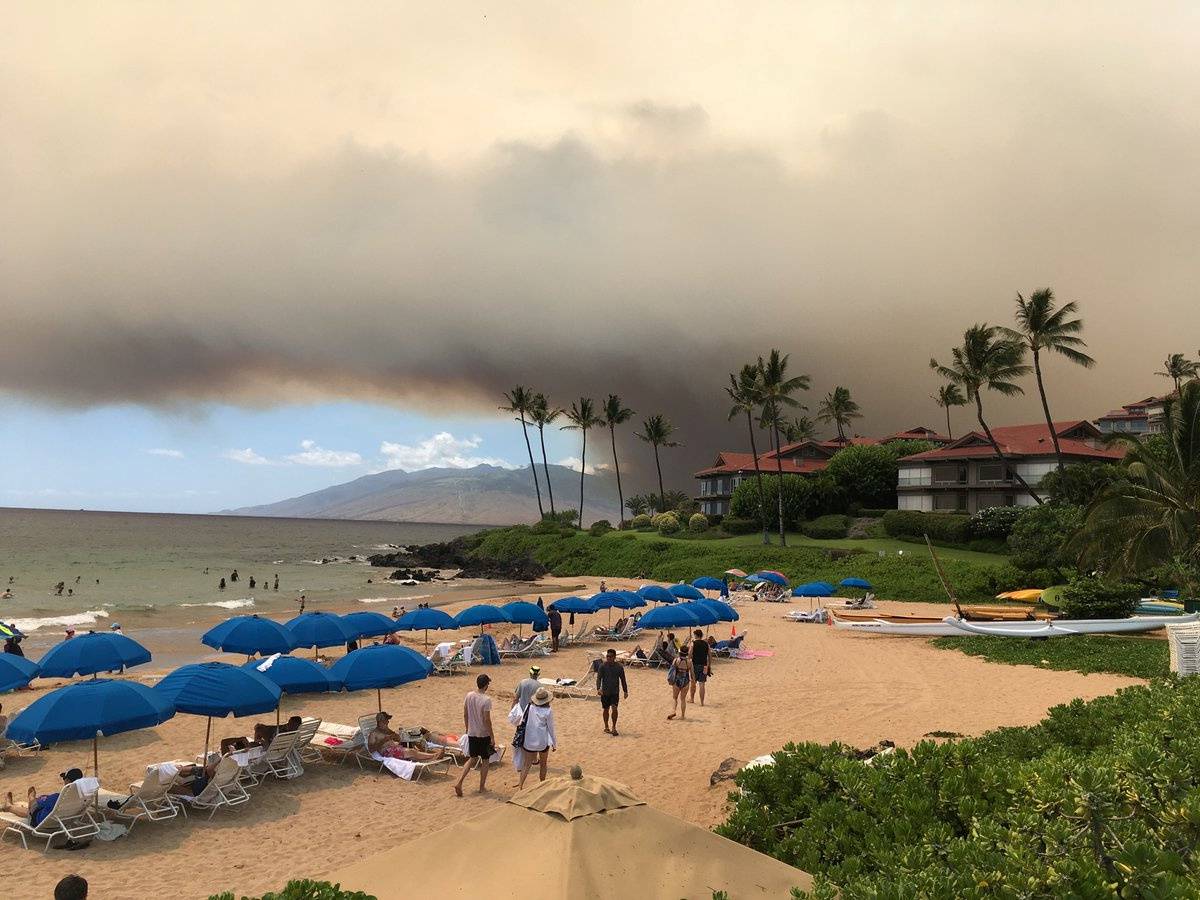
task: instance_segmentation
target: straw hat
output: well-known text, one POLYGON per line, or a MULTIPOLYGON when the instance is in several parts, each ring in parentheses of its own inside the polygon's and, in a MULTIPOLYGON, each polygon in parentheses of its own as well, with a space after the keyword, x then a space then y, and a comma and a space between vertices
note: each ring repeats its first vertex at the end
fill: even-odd
POLYGON ((542 687, 534 694, 531 701, 533 705, 544 706, 550 705, 552 698, 551 693, 544 687, 542 687))

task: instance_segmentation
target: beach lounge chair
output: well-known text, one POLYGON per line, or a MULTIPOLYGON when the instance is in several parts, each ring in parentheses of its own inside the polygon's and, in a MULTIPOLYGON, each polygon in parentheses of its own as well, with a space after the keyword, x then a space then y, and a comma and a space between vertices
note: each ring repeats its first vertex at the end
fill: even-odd
POLYGON ((163 780, 157 767, 151 767, 143 781, 130 784, 128 795, 102 789, 98 791, 99 811, 103 814, 127 822, 130 832, 137 822, 143 819, 150 821, 163 821, 175 818, 179 815, 179 806, 169 793, 180 781, 178 774, 163 780), (120 804, 114 808, 108 805, 111 800, 120 804))
POLYGON ((298 730, 296 732, 278 732, 259 758, 243 769, 244 773, 254 784, 258 784, 269 774, 281 779, 291 779, 303 774, 303 769, 293 755, 299 734, 298 730))
POLYGON ((641 629, 635 621, 631 617, 622 622, 619 630, 615 628, 612 632, 604 636, 604 640, 613 641, 624 640, 632 637, 639 633, 641 629))
POLYGON ((582 622, 574 634, 568 633, 560 638, 560 645, 564 646, 569 645, 577 645, 591 642, 594 638, 592 636, 592 629, 586 622, 582 622))
POLYGON ((6 826, 0 839, 11 833, 20 839, 24 848, 28 849, 27 837, 47 840, 44 852, 49 850, 52 842, 58 837, 66 841, 94 838, 99 831, 99 825, 92 814, 98 783, 95 779, 81 779, 84 783, 81 788, 80 781, 64 785, 53 808, 37 826, 32 826, 27 818, 0 811, 0 822, 6 826))
POLYGON ((457 764, 449 753, 437 760, 422 761, 410 760, 395 760, 370 751, 365 745, 365 738, 375 726, 376 714, 370 714, 360 717, 359 722, 360 731, 364 736, 364 745, 359 751, 359 759, 378 764, 380 774, 386 769, 401 778, 400 771, 411 772, 409 780, 418 781, 427 770, 440 768, 448 774, 450 766, 457 764), (400 762, 402 766, 393 766, 400 762))
POLYGON ((454 653, 445 657, 431 657, 430 661, 433 666, 433 674, 445 675, 464 674, 469 670, 466 655, 466 648, 460 648, 454 653))
POLYGON ((216 769, 212 778, 198 795, 175 795, 175 799, 182 802, 180 808, 187 816, 187 807, 210 810, 209 819, 213 817, 218 809, 237 806, 249 802, 250 796, 241 782, 242 768, 233 757, 227 756, 222 758, 216 769))
POLYGON ((514 657, 518 657, 526 655, 532 646, 538 642, 541 636, 535 633, 531 635, 525 640, 515 642, 508 646, 500 648, 499 653, 502 658, 514 657))
POLYGON ((19 757, 26 756, 30 756, 41 750, 40 744, 36 741, 29 743, 21 743, 9 738, 0 735, 0 756, 11 754, 15 755, 19 757))
MULTIPOLYGON (((363 747, 365 739, 360 727, 322 721, 310 747, 324 758, 331 756, 341 763, 348 759, 356 759, 361 769, 361 761, 358 756, 358 752, 363 747), (329 738, 341 742, 336 744, 325 743, 329 738)), ((375 723, 372 718, 372 728, 375 723)))
POLYGON ((307 717, 302 720, 292 752, 297 766, 303 774, 304 769, 303 762, 320 762, 324 759, 319 749, 312 744, 322 723, 319 719, 307 717))

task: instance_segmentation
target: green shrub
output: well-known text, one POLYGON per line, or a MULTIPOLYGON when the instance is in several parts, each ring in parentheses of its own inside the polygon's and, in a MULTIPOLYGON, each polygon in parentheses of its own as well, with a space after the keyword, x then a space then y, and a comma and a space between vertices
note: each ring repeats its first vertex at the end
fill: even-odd
MULTIPOLYGON (((816 477, 785 475, 783 479, 783 515, 785 528, 795 531, 801 522, 833 512, 840 512, 845 506, 845 492, 829 477, 823 473, 816 477)), ((761 523, 762 515, 759 504, 758 486, 755 479, 745 479, 734 491, 731 498, 730 515, 739 518, 751 519, 761 523)), ((778 527, 778 515, 779 479, 775 476, 767 477, 764 473, 763 490, 769 528, 775 531, 778 527)))
POLYGON ((841 514, 829 514, 808 522, 802 523, 800 529, 803 534, 809 537, 819 539, 834 539, 846 537, 850 519, 849 515, 841 514))
POLYGON ((644 513, 634 516, 630 522, 630 527, 634 529, 646 529, 652 527, 652 520, 650 515, 644 513))
POLYGON ((707 517, 701 513, 695 513, 688 519, 688 530, 693 533, 699 533, 706 532, 710 526, 707 517))
POLYGON ((599 536, 614 530, 612 524, 608 520, 602 519, 593 523, 589 529, 589 533, 593 536, 599 536))
POLYGON ((814 874, 816 896, 857 898, 1060 897, 1196 897, 1200 872, 1200 750, 1200 677, 1124 689, 1115 695, 1056 707, 1036 726, 1000 729, 980 737, 938 743, 928 741, 861 763, 845 745, 790 744, 776 754, 773 765, 742 770, 735 779, 740 792, 730 795, 731 813, 719 833, 814 874))
POLYGON ((1124 471, 1121 466, 1110 463, 1078 463, 1066 466, 1061 473, 1056 470, 1049 473, 1039 483, 1039 493, 1048 498, 1051 503, 1087 507, 1099 494, 1112 485, 1124 479, 1124 471))
POLYGON ((1080 576, 1072 579, 1060 595, 1061 600, 1060 607, 1065 617, 1073 619, 1122 618, 1130 616, 1138 602, 1140 593, 1139 588, 1132 584, 1107 580, 1091 576, 1080 576))
POLYGON ((1082 511, 1079 507, 1064 505, 1045 504, 1026 509, 1014 525, 1008 541, 1012 561, 1018 568, 1028 571, 1039 569, 1060 569, 1070 567, 1070 561, 1064 550, 1067 540, 1082 522, 1082 511))
POLYGON ((670 535, 679 532, 681 528, 681 524, 677 515, 673 512, 667 512, 655 515, 652 519, 652 523, 659 533, 663 535, 670 535))
POLYGON ((728 515, 723 518, 721 525, 722 530, 731 535, 740 535, 754 533, 761 529, 761 524, 760 520, 744 518, 732 515, 728 515))
POLYGON ((931 540, 962 545, 969 539, 968 516, 949 513, 929 513, 912 510, 890 510, 883 516, 883 524, 888 535, 895 537, 908 536, 922 538, 927 534, 931 540))
POLYGON ((560 525, 574 526, 578 521, 579 515, 578 510, 572 509, 560 509, 553 513, 545 512, 542 517, 542 521, 553 523, 560 525))
POLYGON ((1007 507, 991 507, 983 509, 971 516, 968 523, 968 533, 971 538, 1006 540, 1009 536, 1015 524, 1027 507, 1009 506, 1007 507))
POLYGON ((844 448, 835 453, 824 470, 844 492, 849 502, 857 502, 861 505, 879 506, 892 505, 896 502, 897 458, 885 445, 853 445, 844 448))
POLYGON ((894 508, 878 508, 862 507, 859 512, 859 515, 863 517, 877 518, 881 518, 890 512, 894 511, 894 508))
MULTIPOLYGON (((376 900, 375 896, 359 891, 350 891, 342 890, 340 884, 335 885, 324 881, 292 880, 280 892, 268 892, 256 900, 376 900)), ((235 900, 235 893, 227 891, 221 894, 213 895, 208 900, 235 900)), ((243 895, 242 900, 254 900, 243 895)))

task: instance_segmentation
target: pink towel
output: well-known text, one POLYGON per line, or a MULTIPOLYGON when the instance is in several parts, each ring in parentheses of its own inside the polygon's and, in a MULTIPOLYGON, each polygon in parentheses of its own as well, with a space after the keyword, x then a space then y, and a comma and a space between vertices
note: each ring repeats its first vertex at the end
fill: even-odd
POLYGON ((325 737, 324 743, 329 746, 338 746, 344 743, 344 741, 338 738, 334 737, 325 737))

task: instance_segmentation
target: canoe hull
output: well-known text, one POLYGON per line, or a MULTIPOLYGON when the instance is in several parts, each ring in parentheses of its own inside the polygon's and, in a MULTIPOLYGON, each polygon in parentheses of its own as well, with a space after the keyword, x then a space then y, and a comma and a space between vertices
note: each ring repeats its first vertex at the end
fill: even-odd
POLYGON ((1048 622, 1025 622, 983 623, 963 621, 948 616, 944 621, 955 633, 1004 637, 1063 637, 1082 634, 1109 634, 1138 633, 1156 630, 1169 625, 1194 623, 1200 620, 1200 614, 1153 616, 1137 616, 1125 619, 1059 620, 1048 622))
POLYGON ((893 622, 877 619, 871 621, 853 620, 843 620, 834 614, 833 619, 834 627, 846 631, 859 633, 922 637, 951 636, 960 633, 944 622, 893 622))

